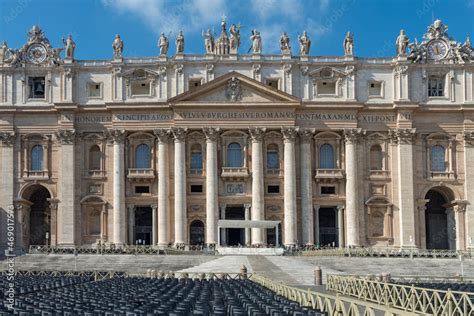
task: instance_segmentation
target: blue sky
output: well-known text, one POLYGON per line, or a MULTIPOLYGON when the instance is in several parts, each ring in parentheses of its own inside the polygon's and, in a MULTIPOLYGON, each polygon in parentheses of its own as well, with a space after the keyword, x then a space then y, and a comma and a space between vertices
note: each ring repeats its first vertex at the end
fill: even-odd
POLYGON ((124 56, 153 56, 159 54, 156 45, 158 35, 163 31, 172 36, 170 51, 174 55, 174 38, 179 30, 183 30, 186 38, 185 53, 204 53, 201 31, 210 27, 219 33, 221 17, 225 15, 229 24, 241 23, 242 44, 239 53, 246 53, 250 45, 250 30, 255 28, 262 32, 263 53, 279 53, 278 39, 281 32, 286 30, 290 36, 293 52, 297 52, 297 35, 306 30, 312 40, 311 55, 343 55, 342 42, 346 32, 350 30, 355 34, 355 56, 378 57, 394 55, 394 42, 401 28, 405 29, 410 39, 420 39, 433 18, 439 18, 448 25, 450 36, 463 43, 467 35, 474 39, 474 0, 298 0, 197 0, 193 1, 173 0, 1 0, 0 5, 0 41, 6 40, 10 47, 19 48, 24 44, 27 32, 34 23, 41 26, 54 47, 61 46, 61 37, 72 33, 77 45, 76 59, 109 59, 112 55, 111 44, 115 34, 119 33, 124 41, 124 56))

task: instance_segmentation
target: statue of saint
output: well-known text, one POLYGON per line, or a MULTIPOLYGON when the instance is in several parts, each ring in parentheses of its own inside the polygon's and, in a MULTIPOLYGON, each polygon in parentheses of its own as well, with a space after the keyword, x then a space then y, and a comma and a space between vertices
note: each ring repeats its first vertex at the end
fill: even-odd
POLYGON ((396 50, 397 56, 406 56, 406 52, 409 42, 409 40, 405 33, 406 32, 402 29, 401 28, 400 33, 396 40, 396 50))
POLYGON ((65 47, 66 59, 74 59, 74 54, 75 48, 76 46, 71 34, 69 34, 66 40, 62 39, 63 43, 65 47))
POLYGON ((309 55, 309 53, 311 45, 311 41, 308 36, 306 31, 304 31, 302 36, 298 36, 298 39, 300 43, 300 56, 305 56, 309 55))
POLYGON ((252 36, 250 38, 252 42, 252 44, 251 49, 253 54, 260 54, 262 51, 262 40, 260 34, 260 32, 255 29, 250 32, 252 32, 252 36))
POLYGON ((184 36, 183 31, 180 31, 177 36, 176 39, 175 44, 176 42, 176 54, 183 54, 184 50, 184 36))
POLYGON ((232 24, 229 30, 230 34, 230 46, 231 50, 237 51, 237 50, 240 46, 240 27, 235 25, 236 24, 232 24))
POLYGON ((290 38, 289 37, 287 33, 288 32, 283 32, 280 37, 280 46, 282 54, 291 54, 290 38))
POLYGON ((353 44, 354 46, 353 34, 349 31, 347 33, 343 43, 344 51, 345 52, 345 56, 352 56, 353 54, 353 44))
POLYGON ((124 46, 119 34, 118 33, 115 37, 115 38, 112 45, 114 52, 114 58, 122 58, 123 46, 124 46))
POLYGON ((159 39, 158 44, 159 49, 160 51, 160 55, 164 56, 167 54, 169 46, 169 41, 168 39, 163 32, 162 32, 159 39))
POLYGON ((202 35, 204 38, 204 43, 206 51, 206 54, 213 54, 215 45, 214 37, 211 30, 209 28, 206 32, 202 31, 202 35))

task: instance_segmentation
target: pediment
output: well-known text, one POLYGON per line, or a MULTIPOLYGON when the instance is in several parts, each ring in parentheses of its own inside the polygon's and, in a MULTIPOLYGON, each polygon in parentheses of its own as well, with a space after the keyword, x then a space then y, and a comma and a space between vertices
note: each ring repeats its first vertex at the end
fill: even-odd
POLYGON ((193 91, 188 91, 170 99, 169 102, 174 104, 185 103, 203 103, 207 104, 218 103, 243 104, 252 103, 256 104, 275 103, 299 103, 299 99, 285 92, 266 86, 260 82, 234 71, 224 75, 202 85, 193 91))

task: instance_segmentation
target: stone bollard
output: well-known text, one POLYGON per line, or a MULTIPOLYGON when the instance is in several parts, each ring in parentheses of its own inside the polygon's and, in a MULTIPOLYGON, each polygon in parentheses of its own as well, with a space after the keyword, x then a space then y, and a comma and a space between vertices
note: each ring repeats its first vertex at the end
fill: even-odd
POLYGON ((316 286, 321 286, 322 284, 322 271, 320 266, 316 266, 314 270, 314 282, 316 286))
POLYGON ((239 275, 240 273, 240 278, 242 279, 246 279, 247 277, 247 267, 245 265, 241 265, 239 275))

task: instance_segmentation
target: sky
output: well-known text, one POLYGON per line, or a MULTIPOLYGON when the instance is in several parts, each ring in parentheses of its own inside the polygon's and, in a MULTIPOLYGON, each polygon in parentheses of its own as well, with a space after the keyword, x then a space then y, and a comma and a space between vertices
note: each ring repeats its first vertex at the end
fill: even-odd
POLYGON ((41 27, 54 47, 62 46, 61 38, 71 33, 76 43, 75 59, 110 59, 113 54, 111 46, 115 34, 120 34, 124 42, 124 57, 158 56, 157 40, 161 31, 170 36, 170 56, 175 52, 174 39, 179 31, 183 30, 185 37, 185 54, 203 54, 205 50, 201 31, 210 28, 220 35, 220 22, 224 16, 228 25, 240 23, 242 43, 238 53, 246 53, 251 45, 249 37, 252 29, 261 31, 264 54, 279 54, 279 36, 284 30, 290 36, 293 54, 298 54, 297 36, 306 30, 312 42, 310 56, 343 56, 342 42, 347 31, 354 32, 354 55, 362 57, 382 57, 395 55, 395 40, 402 27, 411 40, 420 40, 433 19, 440 19, 449 26, 448 34, 458 41, 464 42, 467 35, 474 39, 474 0, 232 0, 67 0, 0 0, 0 41, 7 41, 9 47, 20 48, 25 43, 28 30, 35 24, 41 27))

